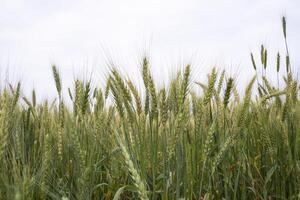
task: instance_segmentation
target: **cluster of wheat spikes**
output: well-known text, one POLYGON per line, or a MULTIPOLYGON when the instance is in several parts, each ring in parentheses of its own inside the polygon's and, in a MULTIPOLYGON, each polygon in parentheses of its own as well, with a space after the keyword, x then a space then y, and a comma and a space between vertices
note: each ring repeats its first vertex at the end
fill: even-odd
MULTIPOLYGON (((140 94, 132 81, 125 79, 114 67, 110 72, 105 90, 92 87, 89 81, 75 80, 74 89, 68 89, 70 98, 73 103, 73 109, 69 109, 64 102, 61 80, 58 70, 54 65, 52 69, 58 95, 57 101, 52 103, 36 103, 36 94, 34 90, 30 99, 22 95, 20 83, 15 86, 8 85, 1 90, 0 101, 0 200, 49 199, 77 200, 94 199, 140 199, 144 200, 191 199, 300 199, 300 112, 299 85, 293 76, 287 45, 285 72, 280 71, 281 62, 279 53, 273 68, 268 66, 267 51, 262 45, 260 58, 261 66, 257 61, 252 53, 251 58, 256 74, 245 88, 244 93, 239 96, 235 79, 227 76, 225 72, 220 73, 214 68, 209 75, 207 83, 195 83, 195 90, 191 90, 191 68, 188 64, 182 73, 178 74, 167 87, 158 88, 151 75, 148 58, 143 58, 141 65, 141 72, 144 84, 144 91, 140 94), (278 83, 273 86, 266 76, 267 69, 277 71, 278 83), (284 83, 279 87, 279 76, 283 77, 284 83), (113 104, 106 102, 109 98, 113 100, 113 104), (201 89, 204 93, 195 92, 201 89)), ((286 23, 283 17, 283 31, 286 45, 286 23)))

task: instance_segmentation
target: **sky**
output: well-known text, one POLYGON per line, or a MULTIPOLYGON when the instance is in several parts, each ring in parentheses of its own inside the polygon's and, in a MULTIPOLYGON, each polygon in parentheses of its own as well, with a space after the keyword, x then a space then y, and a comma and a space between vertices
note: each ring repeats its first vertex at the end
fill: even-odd
POLYGON ((35 0, 0 0, 0 62, 1 84, 6 81, 14 83, 20 80, 23 84, 24 94, 28 93, 34 88, 41 99, 55 96, 55 88, 51 72, 51 65, 55 64, 59 69, 65 90, 73 85, 73 81, 75 77, 88 79, 92 77, 94 85, 98 85, 103 87, 109 66, 113 64, 125 75, 133 79, 137 84, 141 85, 139 68, 142 56, 146 55, 150 58, 151 68, 155 81, 160 85, 165 85, 175 72, 189 63, 192 65, 193 81, 205 81, 206 75, 213 67, 226 70, 230 76, 235 76, 239 84, 243 85, 250 79, 253 73, 250 57, 250 51, 259 59, 260 45, 263 44, 268 50, 269 55, 270 75, 274 75, 275 57, 278 51, 284 56, 284 43, 281 25, 281 18, 284 14, 287 18, 287 32, 292 66, 299 71, 300 57, 296 55, 300 50, 300 0, 194 0, 58 0, 45 1, 35 0))

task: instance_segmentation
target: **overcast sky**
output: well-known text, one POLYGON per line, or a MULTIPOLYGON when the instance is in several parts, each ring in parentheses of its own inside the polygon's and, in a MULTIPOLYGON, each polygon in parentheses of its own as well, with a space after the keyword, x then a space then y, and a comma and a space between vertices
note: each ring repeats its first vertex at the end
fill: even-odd
POLYGON ((300 58, 297 54, 300 50, 300 0, 294 0, 160 0, 43 0, 0 0, 0 71, 3 77, 9 75, 9 80, 13 82, 20 79, 28 91, 34 87, 40 97, 53 97, 55 90, 51 74, 50 64, 54 63, 59 67, 65 88, 71 86, 74 77, 81 76, 89 77, 91 73, 96 83, 103 83, 107 69, 107 62, 112 60, 120 69, 123 73, 137 80, 139 61, 145 52, 150 56, 152 70, 156 80, 160 84, 164 84, 170 75, 184 64, 191 61, 194 73, 193 80, 203 80, 210 69, 214 66, 227 69, 230 75, 237 76, 241 83, 248 79, 253 71, 250 63, 249 54, 252 50, 258 56, 261 43, 268 47, 270 68, 275 66, 274 54, 278 51, 284 53, 283 39, 280 20, 283 14, 287 16, 288 30, 288 37, 293 67, 299 69, 300 63, 300 58))

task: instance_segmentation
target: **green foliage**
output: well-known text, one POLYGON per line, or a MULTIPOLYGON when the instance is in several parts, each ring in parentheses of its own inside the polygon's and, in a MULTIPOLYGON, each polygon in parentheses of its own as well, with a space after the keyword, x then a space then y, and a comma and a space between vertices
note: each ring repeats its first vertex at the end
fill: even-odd
MULTIPOLYGON (((299 84, 290 71, 290 62, 286 74, 282 74, 284 80, 281 86, 274 87, 272 82, 263 73, 260 78, 256 72, 259 67, 251 53, 251 60, 256 73, 240 96, 236 87, 237 82, 234 78, 228 77, 225 71, 220 73, 214 68, 208 76, 207 83, 195 82, 204 90, 201 94, 197 92, 199 87, 192 88, 190 64, 165 87, 159 88, 151 74, 148 58, 143 58, 141 72, 144 83, 144 90, 138 91, 132 80, 125 79, 115 68, 111 70, 104 90, 93 88, 90 81, 75 80, 74 89, 67 88, 74 109, 65 106, 61 79, 57 69, 54 65, 52 69, 58 95, 58 103, 37 102, 35 90, 30 98, 23 96, 20 83, 15 87, 11 86, 2 88, 0 95, 0 200, 13 199, 62 199, 66 200, 101 199, 155 199, 299 199, 300 191, 300 111, 299 84), (257 80, 261 82, 255 92, 257 80)), ((261 70, 267 70, 267 50, 261 45, 261 70)), ((278 52, 276 67, 268 69, 280 74, 280 57, 278 52)), ((283 27, 287 26, 283 17, 283 27)))

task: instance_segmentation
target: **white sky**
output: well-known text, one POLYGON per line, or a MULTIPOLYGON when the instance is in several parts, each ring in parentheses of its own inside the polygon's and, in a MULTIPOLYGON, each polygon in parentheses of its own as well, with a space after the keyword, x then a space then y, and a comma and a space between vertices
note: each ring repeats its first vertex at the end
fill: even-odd
POLYGON ((283 39, 281 27, 281 15, 287 15, 288 38, 291 54, 292 65, 299 70, 300 58, 296 53, 300 51, 300 0, 294 0, 160 0, 52 0, 48 1, 34 0, 0 0, 0 71, 3 79, 8 71, 10 81, 15 82, 21 80, 26 91, 36 88, 39 97, 54 97, 55 90, 50 67, 53 62, 59 67, 65 88, 72 86, 72 80, 77 76, 88 76, 92 73, 95 83, 104 83, 108 60, 112 59, 122 72, 137 80, 139 60, 145 52, 150 56, 154 77, 159 84, 165 83, 173 72, 185 63, 192 62, 194 74, 193 80, 204 80, 207 72, 214 66, 227 69, 230 75, 237 76, 241 83, 245 82, 253 72, 249 57, 251 51, 259 55, 260 44, 264 44, 268 48, 270 68, 275 68, 275 61, 274 56, 277 51, 284 53, 283 39))

